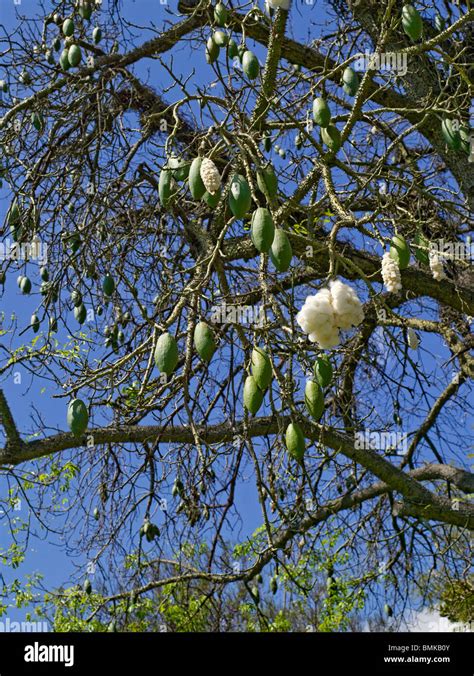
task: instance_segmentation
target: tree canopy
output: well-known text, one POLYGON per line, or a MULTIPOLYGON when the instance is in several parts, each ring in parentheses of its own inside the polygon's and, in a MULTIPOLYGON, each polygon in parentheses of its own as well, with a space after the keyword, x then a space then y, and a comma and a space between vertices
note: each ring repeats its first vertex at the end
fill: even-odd
POLYGON ((157 5, 151 17, 135 14, 125 2, 45 2, 27 17, 20 4, 15 21, 0 28, 0 174, 3 202, 0 274, 2 287, 0 427, 3 525, 10 538, 0 551, 4 564, 20 571, 27 565, 31 541, 56 543, 71 558, 61 586, 5 575, 2 612, 13 602, 36 610, 58 630, 342 630, 402 625, 413 608, 442 603, 444 616, 465 621, 474 620, 470 571, 473 532, 472 411, 474 284, 471 237, 474 204, 473 11, 468 1, 406 4, 397 0, 336 0, 314 4, 268 0, 268 4, 184 0, 157 5), (444 584, 464 591, 457 608, 444 584))

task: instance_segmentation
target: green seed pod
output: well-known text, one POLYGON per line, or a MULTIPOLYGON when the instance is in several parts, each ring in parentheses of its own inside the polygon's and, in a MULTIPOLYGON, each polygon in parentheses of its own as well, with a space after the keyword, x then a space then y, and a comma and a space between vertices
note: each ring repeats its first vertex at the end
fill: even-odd
POLYGON ((274 237, 270 251, 270 259, 278 272, 285 272, 289 269, 292 259, 292 249, 290 241, 285 231, 280 228, 275 228, 274 237))
POLYGON ((48 282, 42 282, 40 286, 40 291, 41 295, 46 296, 47 296, 51 289, 51 284, 48 282))
POLYGON ((173 192, 172 185, 172 171, 168 167, 164 167, 160 172, 159 181, 159 186, 158 190, 160 202, 164 208, 168 207, 171 201, 173 192))
POLYGON ((74 23, 71 19, 67 19, 63 22, 62 27, 63 36, 70 37, 73 35, 74 31, 74 23))
POLYGON ((414 255, 416 259, 419 262, 425 265, 429 265, 429 240, 426 239, 422 233, 418 233, 414 239, 414 243, 418 248, 414 248, 414 255))
POLYGON ((421 38, 423 31, 423 21, 417 9, 411 5, 405 5, 402 10, 402 25, 405 32, 414 42, 421 38))
POLYGON ((35 313, 31 316, 30 325, 35 333, 39 332, 40 325, 40 321, 36 314, 35 313))
POLYGON ((254 245, 257 250, 262 253, 268 252, 274 240, 275 230, 273 219, 269 210, 260 206, 253 213, 251 221, 251 238, 254 245))
POLYGON ((313 118, 315 123, 322 127, 327 127, 330 123, 331 118, 331 114, 330 109, 325 99, 321 98, 316 98, 313 102, 313 118))
POLYGON ((265 167, 257 171, 257 184, 261 192, 265 194, 265 190, 269 194, 270 198, 276 197, 278 192, 278 180, 273 168, 271 164, 269 164, 265 167))
POLYGON ((175 370, 179 360, 178 345, 175 338, 170 333, 166 332, 161 335, 158 340, 155 348, 154 357, 155 363, 160 372, 170 376, 175 370))
POLYGON ((397 262, 399 268, 402 270, 407 268, 409 264, 410 260, 410 249, 408 244, 403 236, 399 235, 395 235, 391 240, 390 251, 390 257, 397 262))
POLYGON ((27 295, 31 292, 32 286, 30 279, 25 276, 21 278, 20 288, 23 294, 27 295))
POLYGON ((227 48, 227 52, 229 59, 233 59, 237 57, 238 57, 238 46, 236 42, 232 38, 228 40, 227 48))
POLYGON ((335 125, 330 125, 325 128, 321 128, 321 139, 323 143, 325 143, 328 148, 335 153, 337 153, 341 146, 341 135, 339 130, 335 125))
POLYGON ((298 423, 290 423, 287 428, 285 436, 285 443, 289 454, 299 462, 301 462, 304 456, 306 446, 304 436, 301 428, 298 423))
POLYGON ((81 325, 85 322, 87 315, 87 311, 85 306, 81 302, 81 304, 75 307, 74 310, 74 315, 79 324, 81 325))
POLYGON ((250 188, 244 176, 237 174, 235 174, 232 179, 229 194, 229 206, 234 217, 241 219, 246 215, 250 208, 251 204, 251 195, 250 188))
POLYGON ((245 379, 243 396, 244 406, 253 416, 257 413, 262 404, 264 395, 258 386, 254 376, 249 376, 245 379))
POLYGON ((66 48, 61 52, 60 59, 60 65, 63 70, 68 71, 71 66, 68 59, 68 51, 70 51, 66 48))
POLYGON ((214 20, 217 25, 221 27, 224 27, 228 20, 228 11, 226 7, 222 2, 218 2, 214 9, 214 20))
POLYGON ((251 373, 259 389, 263 392, 265 392, 271 383, 273 378, 272 365, 269 357, 265 350, 259 347, 254 347, 251 356, 251 373))
POLYGON ((246 50, 242 57, 242 64, 243 70, 247 77, 252 80, 257 78, 259 73, 260 69, 259 63, 257 58, 251 50, 246 50))
POLYGON ((312 380, 308 380, 305 389, 305 405, 308 412, 315 421, 319 421, 324 411, 324 397, 322 389, 320 385, 312 380))
POLYGON ((216 345, 213 332, 206 322, 201 321, 196 326, 194 332, 194 343, 196 350, 203 361, 208 362, 211 360, 217 346, 216 345))
POLYGON ((76 398, 69 403, 67 414, 67 424, 72 433, 76 436, 81 436, 87 428, 89 417, 86 405, 82 400, 76 398))
POLYGON ((331 382, 333 374, 333 369, 331 363, 326 355, 322 355, 316 359, 314 366, 314 373, 316 380, 322 388, 327 387, 331 382))
POLYGON ((71 67, 77 67, 81 61, 82 57, 81 49, 78 45, 74 44, 69 47, 68 54, 68 60, 71 67))
POLYGON ((86 579, 84 582, 83 586, 84 592, 88 595, 90 595, 92 591, 92 585, 89 579, 86 579))
POLYGON ((220 200, 221 196, 221 189, 218 189, 217 193, 212 194, 206 191, 203 195, 202 197, 202 201, 204 201, 210 208, 214 209, 218 204, 220 200))
POLYGON ((227 45, 229 39, 227 35, 223 31, 219 31, 219 30, 214 32, 212 38, 215 44, 219 47, 223 47, 227 45))
POLYGON ((206 189, 200 175, 200 170, 202 161, 202 157, 196 157, 192 162, 190 166, 188 179, 188 183, 191 194, 194 200, 199 200, 202 198, 206 191, 206 189))
POLYGON ((354 97, 359 87, 359 78, 356 72, 351 67, 347 67, 343 73, 342 80, 343 88, 346 94, 354 97))
POLYGON ((103 293, 107 296, 112 296, 115 290, 115 282, 113 278, 109 275, 107 274, 104 278, 102 283, 102 287, 103 293))
POLYGON ((9 209, 7 217, 7 221, 8 225, 12 228, 17 228, 21 221, 21 215, 18 203, 16 199, 14 199, 9 209))
POLYGON ((27 70, 23 69, 20 74, 19 77, 19 82, 24 85, 27 86, 31 84, 31 76, 27 70))
POLYGON ((80 0, 79 7, 79 13, 82 18, 88 21, 91 17, 93 9, 92 3, 87 1, 88 0, 80 0))
POLYGON ((212 37, 209 37, 207 41, 206 48, 206 60, 208 64, 212 64, 218 59, 220 51, 219 47, 214 41, 212 37))
POLYGON ((241 63, 242 63, 243 56, 247 49, 246 45, 244 43, 240 43, 238 47, 238 56, 241 63))
POLYGON ((172 155, 169 159, 167 165, 170 170, 171 168, 172 177, 177 181, 183 181, 187 179, 189 174, 190 168, 190 163, 183 158, 172 155))

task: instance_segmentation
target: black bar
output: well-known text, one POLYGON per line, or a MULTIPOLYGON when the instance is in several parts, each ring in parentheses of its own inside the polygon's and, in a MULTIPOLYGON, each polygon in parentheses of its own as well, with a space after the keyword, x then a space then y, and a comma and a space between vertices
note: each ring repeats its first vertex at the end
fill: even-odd
POLYGON ((361 673, 367 676, 382 674, 393 675, 412 675, 434 674, 460 676, 472 676, 474 670, 472 633, 453 632, 449 633, 347 633, 343 634, 309 633, 234 634, 120 633, 0 633, 0 676, 17 676, 21 674, 102 674, 107 675, 132 670, 131 676, 146 669, 151 673, 172 669, 178 674, 199 672, 222 673, 229 669, 243 673, 274 669, 274 674, 281 674, 286 664, 291 667, 290 676, 296 671, 304 669, 311 676, 361 673), (37 660, 63 658, 63 662, 25 661, 25 657, 37 660), (73 647, 72 653, 64 647, 73 647), (72 659, 70 667, 64 664, 72 659))

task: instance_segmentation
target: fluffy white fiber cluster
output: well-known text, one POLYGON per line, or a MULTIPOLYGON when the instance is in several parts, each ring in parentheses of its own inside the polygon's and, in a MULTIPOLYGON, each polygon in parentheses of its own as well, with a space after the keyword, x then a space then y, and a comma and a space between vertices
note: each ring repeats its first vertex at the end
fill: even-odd
POLYGON ((321 289, 316 295, 307 297, 303 306, 296 318, 299 325, 308 336, 311 342, 317 342, 322 349, 326 349, 337 346, 340 341, 339 329, 347 330, 352 326, 357 326, 362 322, 364 315, 362 305, 355 291, 349 286, 339 281, 331 281, 328 288, 321 289))
POLYGON ((203 158, 200 169, 200 176, 206 189, 209 193, 213 195, 219 190, 221 183, 221 178, 218 170, 216 166, 213 161, 208 158, 203 158))
POLYGON ((440 281, 446 278, 446 275, 443 266, 442 261, 436 252, 430 250, 429 255, 429 264, 432 275, 434 279, 440 281))
POLYGON ((398 292, 402 287, 400 272, 399 268, 395 260, 391 257, 389 252, 385 252, 382 258, 382 269, 381 267, 382 278, 385 286, 389 292, 394 293, 398 292))

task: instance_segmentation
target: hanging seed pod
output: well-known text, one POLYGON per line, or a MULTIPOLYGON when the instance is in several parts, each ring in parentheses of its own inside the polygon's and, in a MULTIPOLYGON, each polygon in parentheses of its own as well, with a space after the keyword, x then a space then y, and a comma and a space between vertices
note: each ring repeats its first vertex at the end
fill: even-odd
POLYGON ((260 70, 260 66, 257 58, 254 53, 247 49, 242 56, 242 64, 243 70, 247 77, 252 80, 257 78, 260 70))
POLYGON ((244 406, 252 415, 256 415, 262 404, 264 395, 258 386, 254 376, 248 376, 245 381, 243 394, 244 406))
POLYGON ((155 348, 154 357, 155 363, 160 372, 170 376, 174 371, 178 363, 179 359, 178 345, 175 338, 169 333, 163 333, 158 340, 155 348))
POLYGON ((220 51, 219 47, 213 39, 212 36, 208 38, 206 45, 206 50, 205 54, 207 63, 210 64, 214 63, 218 59, 220 51))
POLYGON ((217 25, 221 27, 224 27, 228 20, 228 11, 226 7, 222 2, 218 2, 214 9, 214 20, 217 25))
POLYGON ((343 72, 342 81, 344 91, 351 97, 355 95, 359 87, 359 78, 356 72, 351 67, 347 67, 343 72))
POLYGON ((285 436, 285 444, 289 454, 299 462, 301 462, 304 456, 306 446, 303 432, 298 423, 290 423, 287 428, 285 436))
POLYGON ((316 98, 313 102, 313 118, 315 123, 322 127, 327 127, 330 123, 331 118, 331 114, 330 109, 325 99, 321 98, 316 98))
POLYGON ((271 383, 273 378, 272 367, 270 359, 267 353, 261 348, 257 346, 253 348, 251 358, 251 372, 259 389, 263 392, 265 392, 271 383))
POLYGON ((329 359, 326 355, 322 355, 316 359, 314 366, 314 373, 316 380, 322 388, 327 387, 331 382, 333 374, 333 369, 331 363, 329 359))
POLYGON ((315 421, 319 421, 324 411, 324 397, 322 389, 320 385, 314 381, 308 379, 305 389, 305 405, 308 412, 315 421))

